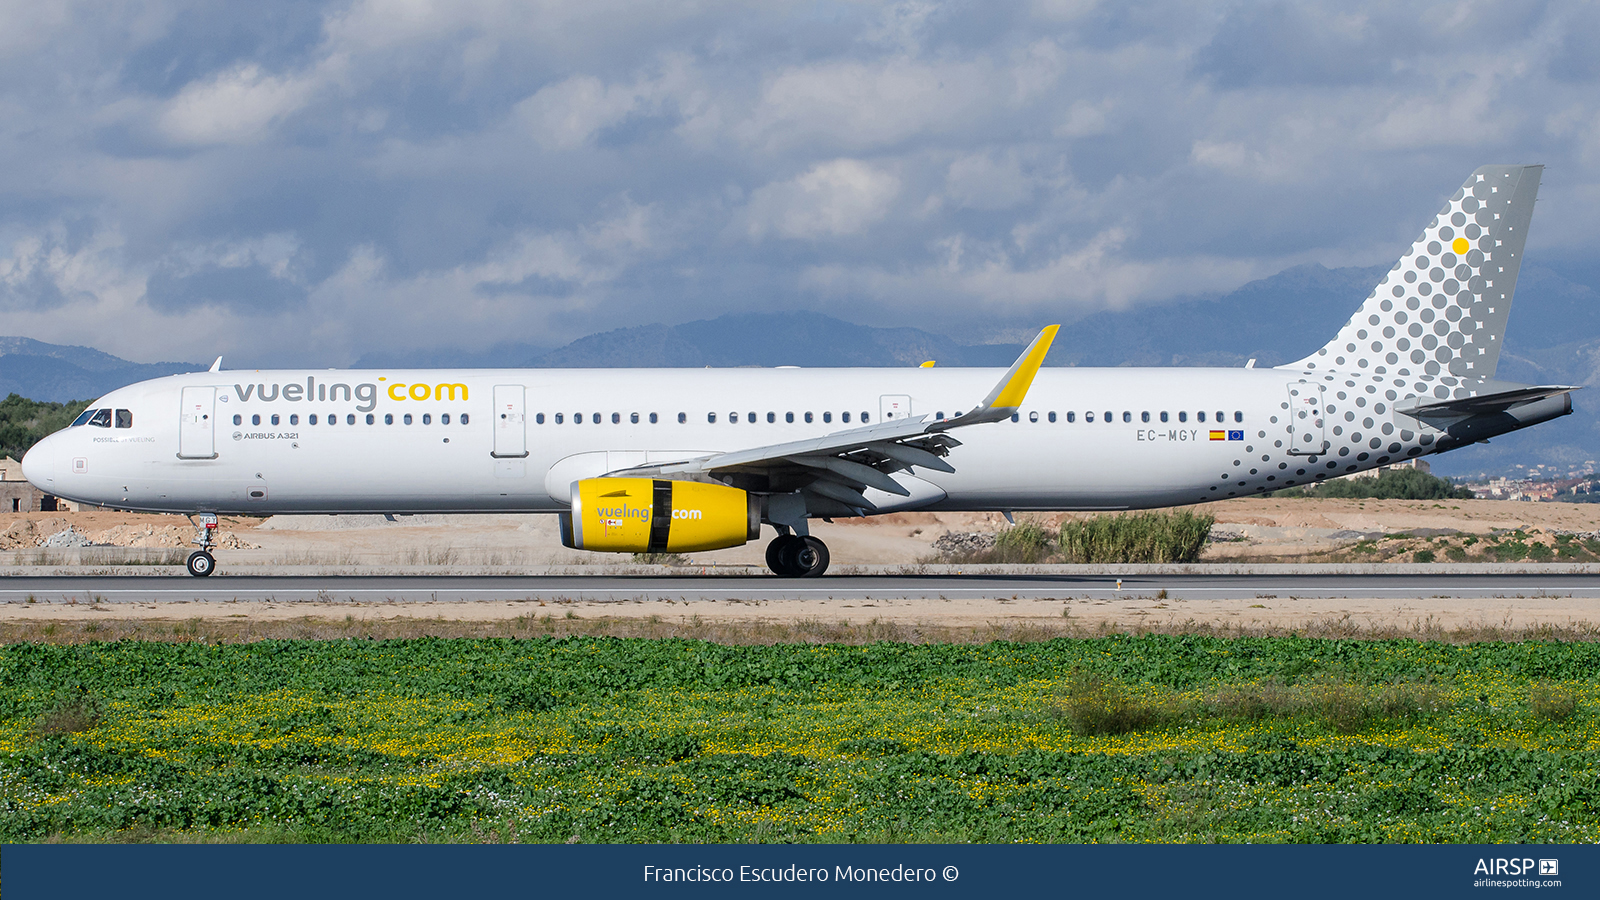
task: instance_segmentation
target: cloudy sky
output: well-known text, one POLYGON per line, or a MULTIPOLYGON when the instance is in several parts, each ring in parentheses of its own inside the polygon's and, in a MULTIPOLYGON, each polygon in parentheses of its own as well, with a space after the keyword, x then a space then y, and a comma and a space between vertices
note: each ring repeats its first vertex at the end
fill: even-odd
POLYGON ((813 310, 866 324, 907 324, 974 338, 1240 284, 1302 262, 1367 266, 1393 260, 1474 167, 1489 162, 1548 164, 1529 251, 1550 262, 1589 258, 1600 226, 1600 6, 1581 2, 1320 3, 1058 2, 769 3, 462 0, 334 3, 0 2, 0 333, 92 346, 140 361, 228 356, 230 364, 344 365, 366 352, 524 342, 551 347, 601 329, 742 311, 813 310))

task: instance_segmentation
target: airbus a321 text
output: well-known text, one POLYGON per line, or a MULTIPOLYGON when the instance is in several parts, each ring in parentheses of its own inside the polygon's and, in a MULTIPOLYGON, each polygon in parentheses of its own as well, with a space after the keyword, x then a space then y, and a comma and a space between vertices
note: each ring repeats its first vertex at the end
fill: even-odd
POLYGON ((558 512, 566 546, 608 552, 690 552, 743 545, 773 528, 766 561, 779 576, 817 576, 828 566, 828 548, 808 531, 808 520, 915 510, 1125 510, 1191 504, 1265 492, 1446 451, 1570 413, 1570 387, 1506 383, 1494 378, 1542 167, 1481 167, 1460 187, 1332 341, 1296 362, 1270 369, 1040 368, 1059 326, 1045 327, 1010 369, 890 368, 812 369, 220 371, 177 375, 117 389, 26 453, 23 473, 40 490, 81 503, 197 516, 203 528, 188 571, 203 576, 215 569, 208 528, 218 514, 558 512))

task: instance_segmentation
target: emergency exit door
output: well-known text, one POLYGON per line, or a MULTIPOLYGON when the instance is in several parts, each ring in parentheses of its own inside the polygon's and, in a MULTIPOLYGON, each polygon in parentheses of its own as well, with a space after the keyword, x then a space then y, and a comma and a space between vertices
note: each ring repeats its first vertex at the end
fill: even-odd
POLYGON ((215 459, 218 455, 215 449, 215 409, 216 387, 183 387, 181 394, 180 424, 178 457, 182 459, 215 459))
POLYGON ((521 385, 498 385, 493 388, 494 418, 494 445, 492 456, 496 458, 524 458, 529 455, 526 446, 525 388, 521 385))
POLYGON ((907 395, 880 395, 880 421, 895 419, 903 419, 911 416, 911 398, 907 395))

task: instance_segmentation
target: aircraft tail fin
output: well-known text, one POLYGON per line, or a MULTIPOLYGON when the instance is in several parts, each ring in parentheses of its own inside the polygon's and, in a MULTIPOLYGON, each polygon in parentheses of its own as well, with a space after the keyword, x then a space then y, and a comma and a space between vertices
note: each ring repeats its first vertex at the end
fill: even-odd
POLYGON ((1452 197, 1331 342, 1312 355, 1279 368, 1392 373, 1401 376, 1454 376, 1473 379, 1492 379, 1496 370, 1543 166, 1490 165, 1478 168, 1452 197))

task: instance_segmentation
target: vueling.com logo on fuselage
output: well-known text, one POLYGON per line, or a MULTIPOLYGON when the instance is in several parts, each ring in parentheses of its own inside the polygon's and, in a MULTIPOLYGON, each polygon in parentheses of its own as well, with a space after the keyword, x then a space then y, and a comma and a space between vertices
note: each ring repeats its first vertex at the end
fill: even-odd
MULTIPOLYGON (((239 401, 248 402, 253 399, 265 402, 273 402, 281 399, 290 402, 324 402, 335 401, 358 402, 357 411, 370 412, 376 407, 379 385, 374 383, 361 383, 353 386, 346 383, 318 383, 314 376, 309 376, 304 384, 234 384, 239 401)), ((394 383, 387 386, 387 395, 394 401, 468 400, 468 387, 463 383, 441 383, 434 385, 423 383, 394 383)), ((380 382, 387 381, 386 377, 379 377, 380 382)))

